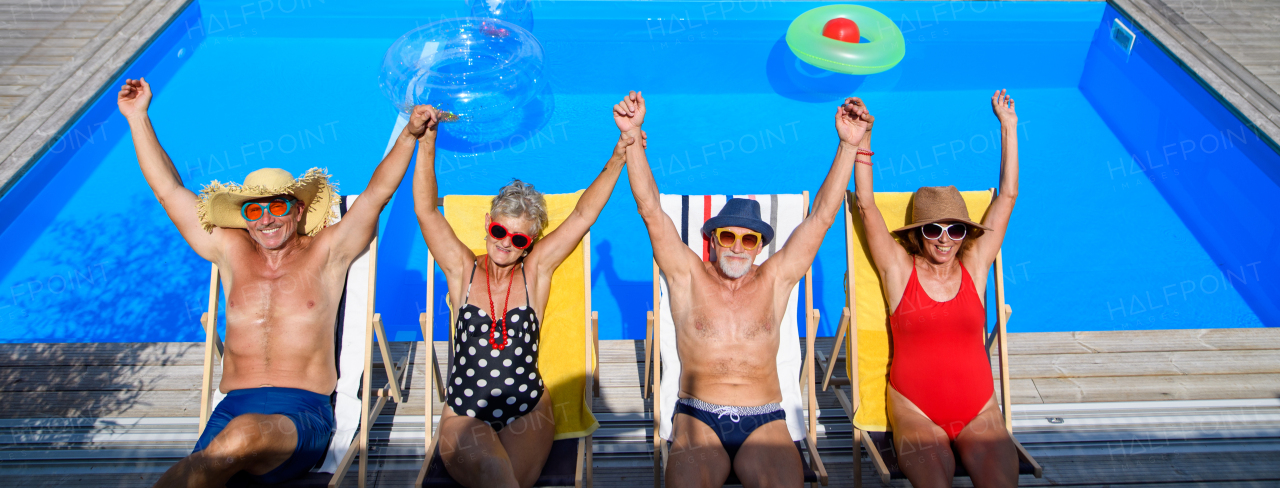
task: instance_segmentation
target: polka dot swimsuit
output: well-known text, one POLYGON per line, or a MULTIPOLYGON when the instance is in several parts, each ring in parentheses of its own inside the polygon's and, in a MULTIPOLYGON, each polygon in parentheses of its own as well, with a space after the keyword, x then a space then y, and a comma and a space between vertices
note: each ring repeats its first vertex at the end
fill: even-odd
MULTIPOLYGON (((488 423, 497 431, 533 409, 543 394, 543 382, 538 370, 539 323, 535 313, 530 307, 526 281, 525 287, 526 305, 506 311, 507 342, 503 350, 494 349, 490 343, 493 320, 483 309, 468 303, 470 284, 464 304, 459 310, 453 336, 455 345, 447 390, 447 402, 455 413, 480 419, 488 423)), ((476 267, 473 263, 472 282, 476 267)))

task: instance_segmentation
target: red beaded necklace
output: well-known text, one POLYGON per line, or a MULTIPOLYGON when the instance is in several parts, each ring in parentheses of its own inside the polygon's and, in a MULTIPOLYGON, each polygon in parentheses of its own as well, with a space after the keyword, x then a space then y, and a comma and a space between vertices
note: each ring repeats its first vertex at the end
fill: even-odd
MULTIPOLYGON (((507 339, 507 329, 505 315, 509 301, 514 278, 514 267, 509 277, 508 289, 502 315, 497 314, 493 303, 490 280, 490 273, 486 269, 486 288, 489 296, 490 312, 493 323, 493 327, 490 331, 490 339, 491 347, 500 351, 505 349, 505 343, 507 339)), ((487 262, 492 263, 491 258, 486 256, 487 262)))

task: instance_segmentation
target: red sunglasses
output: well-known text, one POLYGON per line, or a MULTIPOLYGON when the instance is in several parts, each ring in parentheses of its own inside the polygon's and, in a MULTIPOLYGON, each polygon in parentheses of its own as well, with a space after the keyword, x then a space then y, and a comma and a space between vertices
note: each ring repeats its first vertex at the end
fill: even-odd
POLYGON ((489 235, 496 240, 500 241, 504 239, 509 235, 513 246, 522 250, 528 247, 532 244, 533 240, 530 236, 520 233, 511 232, 502 225, 496 222, 492 222, 489 226, 488 231, 489 235))

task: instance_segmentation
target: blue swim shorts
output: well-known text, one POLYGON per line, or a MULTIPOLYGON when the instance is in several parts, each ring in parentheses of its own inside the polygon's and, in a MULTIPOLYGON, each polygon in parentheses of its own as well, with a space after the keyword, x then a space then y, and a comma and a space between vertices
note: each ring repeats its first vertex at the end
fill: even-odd
POLYGON ((335 422, 329 396, 301 389, 270 387, 233 390, 219 403, 211 415, 205 430, 197 442, 193 453, 204 450, 234 417, 246 414, 283 415, 291 420, 297 431, 298 443, 292 456, 282 464, 266 474, 250 477, 254 482, 270 484, 286 481, 310 470, 323 458, 334 431, 335 422))

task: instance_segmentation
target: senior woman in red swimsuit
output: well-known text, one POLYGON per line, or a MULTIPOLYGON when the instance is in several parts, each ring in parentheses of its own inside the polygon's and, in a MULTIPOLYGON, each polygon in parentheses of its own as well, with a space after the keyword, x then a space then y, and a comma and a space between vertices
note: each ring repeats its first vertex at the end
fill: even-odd
POLYGON ((992 108, 1001 125, 1002 155, 999 191, 981 224, 971 221, 963 200, 955 186, 919 188, 912 199, 913 224, 893 231, 901 238, 901 244, 892 237, 873 198, 873 171, 868 157, 860 155, 855 170, 857 206, 867 232, 868 245, 889 301, 893 357, 891 362, 887 404, 900 468, 915 488, 951 486, 957 454, 976 486, 1017 486, 1018 468, 1017 452, 995 400, 990 364, 983 346, 985 329, 985 290, 989 271, 1000 248, 1017 195, 1017 120, 1013 100, 1002 89, 991 97, 992 108))

